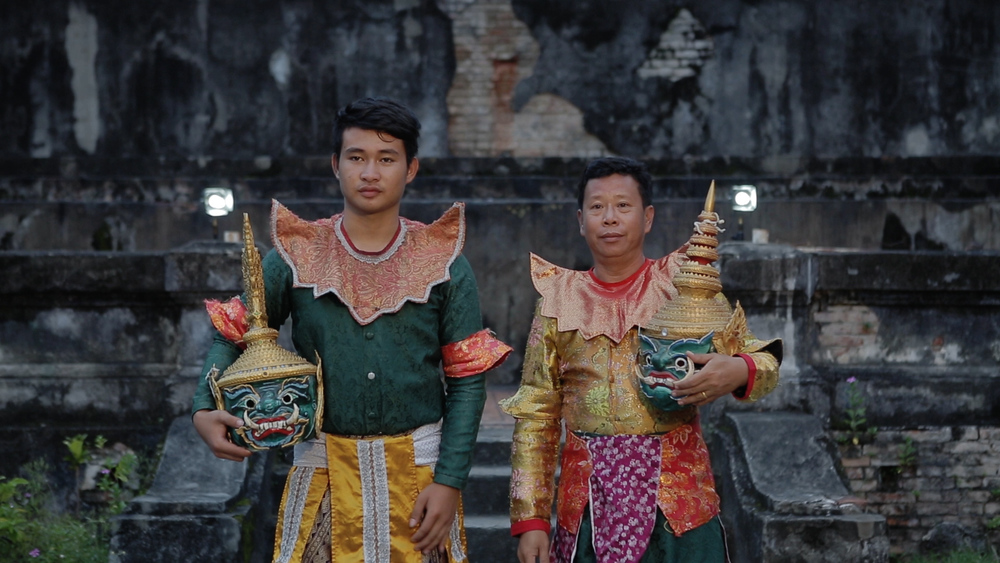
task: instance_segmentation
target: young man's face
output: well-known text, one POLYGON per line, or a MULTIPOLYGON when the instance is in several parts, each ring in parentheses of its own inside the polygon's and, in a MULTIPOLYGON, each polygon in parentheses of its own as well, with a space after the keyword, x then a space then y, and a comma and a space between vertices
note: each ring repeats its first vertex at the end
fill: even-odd
POLYGON ((585 188, 582 209, 578 211, 581 235, 584 236, 596 262, 623 258, 628 259, 642 254, 644 235, 650 231, 654 213, 653 206, 643 207, 638 181, 628 175, 615 174, 607 177, 588 180, 585 188))
POLYGON ((345 210, 360 215, 372 215, 394 210, 397 214, 400 201, 403 196, 405 185, 415 177, 419 163, 415 157, 408 165, 402 140, 373 130, 349 128, 343 132, 342 152, 332 157, 331 162, 345 200, 345 210))

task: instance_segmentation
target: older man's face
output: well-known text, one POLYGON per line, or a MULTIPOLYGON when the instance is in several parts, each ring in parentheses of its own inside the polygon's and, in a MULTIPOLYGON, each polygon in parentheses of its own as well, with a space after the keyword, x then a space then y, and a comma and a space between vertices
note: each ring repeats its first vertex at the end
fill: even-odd
POLYGON ((642 254, 644 235, 650 231, 653 217, 653 206, 643 207, 639 184, 632 176, 619 174, 589 180, 585 188, 582 208, 578 212, 581 234, 586 240, 596 262, 626 258, 642 254))

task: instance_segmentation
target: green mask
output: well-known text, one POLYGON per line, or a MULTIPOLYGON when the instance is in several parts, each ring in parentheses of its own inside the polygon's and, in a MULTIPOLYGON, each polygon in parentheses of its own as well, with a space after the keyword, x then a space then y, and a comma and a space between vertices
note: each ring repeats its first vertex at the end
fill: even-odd
POLYGON ((640 347, 637 359, 638 364, 640 388, 653 405, 664 411, 681 410, 683 406, 678 404, 672 393, 672 383, 681 380, 695 371, 697 366, 686 356, 688 352, 702 354, 711 352, 714 332, 710 332, 699 340, 692 339, 670 340, 651 337, 640 333, 640 347))

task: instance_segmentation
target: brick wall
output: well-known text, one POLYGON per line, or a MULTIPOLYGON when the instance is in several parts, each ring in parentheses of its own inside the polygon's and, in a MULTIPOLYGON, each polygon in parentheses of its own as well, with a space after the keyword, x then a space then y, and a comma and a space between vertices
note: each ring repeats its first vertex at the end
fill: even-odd
POLYGON ((661 36, 658 44, 648 55, 647 59, 637 71, 641 79, 661 76, 669 78, 673 83, 685 78, 696 76, 699 70, 714 54, 714 43, 701 23, 686 9, 681 9, 661 36))
POLYGON ((845 432, 835 432, 833 436, 844 443, 840 446, 843 468, 853 493, 867 502, 866 511, 884 515, 887 520, 892 553, 916 553, 921 538, 936 525, 945 522, 957 522, 976 532, 987 532, 989 522, 1000 515, 1000 428, 981 426, 954 426, 945 427, 906 429, 882 429, 867 443, 853 445, 845 432), (911 447, 911 456, 906 456, 907 438, 911 447))
POLYGON ((862 305, 831 306, 827 310, 814 312, 813 319, 818 327, 817 344, 814 360, 818 362, 843 364, 875 359, 882 356, 885 351, 877 346, 877 337, 879 330, 879 318, 869 307, 862 305))
POLYGON ((593 157, 609 153, 603 144, 584 129, 582 113, 569 102, 558 96, 547 94, 535 95, 516 113, 511 102, 517 83, 532 74, 539 52, 539 46, 526 27, 514 14, 509 0, 445 0, 441 6, 452 19, 456 64, 455 76, 447 97, 449 117, 449 149, 453 156, 511 156, 528 157, 561 156, 593 157))

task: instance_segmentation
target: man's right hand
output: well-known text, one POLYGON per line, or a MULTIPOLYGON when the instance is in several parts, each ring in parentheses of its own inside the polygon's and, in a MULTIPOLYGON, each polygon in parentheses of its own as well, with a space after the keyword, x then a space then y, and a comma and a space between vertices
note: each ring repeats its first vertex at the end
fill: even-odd
POLYGON ((243 420, 225 411, 219 410, 200 410, 193 415, 193 423, 196 430, 202 439, 209 447, 214 455, 222 459, 241 462, 252 454, 249 450, 235 445, 229 440, 227 435, 229 427, 237 428, 243 425, 243 420))
POLYGON ((518 557, 520 563, 549 563, 549 536, 544 530, 532 530, 523 533, 519 536, 518 557))

